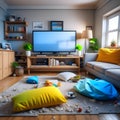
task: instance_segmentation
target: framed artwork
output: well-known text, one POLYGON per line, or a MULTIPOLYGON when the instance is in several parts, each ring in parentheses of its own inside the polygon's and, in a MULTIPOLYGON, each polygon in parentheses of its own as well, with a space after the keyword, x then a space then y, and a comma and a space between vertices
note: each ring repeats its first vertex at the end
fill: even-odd
POLYGON ((33 30, 43 30, 44 27, 43 22, 42 22, 37 21, 33 22, 33 30))
POLYGON ((92 26, 86 26, 86 30, 92 30, 93 29, 92 26))
POLYGON ((63 29, 63 21, 50 21, 50 29, 53 31, 62 31, 63 29))

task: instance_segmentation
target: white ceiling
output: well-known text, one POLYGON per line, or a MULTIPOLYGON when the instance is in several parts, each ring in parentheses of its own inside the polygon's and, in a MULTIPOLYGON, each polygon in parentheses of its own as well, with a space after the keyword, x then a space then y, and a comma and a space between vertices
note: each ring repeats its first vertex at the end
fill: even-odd
POLYGON ((97 5, 100 0, 4 0, 5 2, 8 6, 8 8, 13 9, 18 9, 22 8, 25 9, 29 8, 27 9, 32 8, 30 9, 34 8, 51 9, 95 9, 97 5))

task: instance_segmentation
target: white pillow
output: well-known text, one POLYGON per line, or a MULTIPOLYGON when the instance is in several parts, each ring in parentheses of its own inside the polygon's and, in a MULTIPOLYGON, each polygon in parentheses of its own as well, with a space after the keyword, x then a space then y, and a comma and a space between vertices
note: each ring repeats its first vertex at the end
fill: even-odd
POLYGON ((59 79, 64 80, 62 81, 67 81, 72 77, 76 76, 76 74, 71 72, 62 72, 58 74, 57 77, 59 79))

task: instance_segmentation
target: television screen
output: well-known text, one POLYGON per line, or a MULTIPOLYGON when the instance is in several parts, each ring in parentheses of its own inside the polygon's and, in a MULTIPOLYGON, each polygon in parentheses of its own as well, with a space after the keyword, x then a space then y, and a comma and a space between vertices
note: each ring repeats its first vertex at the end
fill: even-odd
POLYGON ((33 40, 33 51, 36 52, 75 52, 76 48, 75 50, 76 42, 76 31, 34 31, 32 32, 33 40))

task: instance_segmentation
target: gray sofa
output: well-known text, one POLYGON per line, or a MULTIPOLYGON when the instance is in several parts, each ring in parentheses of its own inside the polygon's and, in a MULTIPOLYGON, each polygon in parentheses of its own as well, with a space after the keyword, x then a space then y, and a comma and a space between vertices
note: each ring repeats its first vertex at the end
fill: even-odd
POLYGON ((97 62, 96 60, 98 53, 85 53, 84 56, 84 66, 86 70, 87 71, 92 74, 94 75, 98 78, 99 78, 103 79, 112 83, 115 87, 120 89, 120 67, 119 65, 103 62, 97 62))

